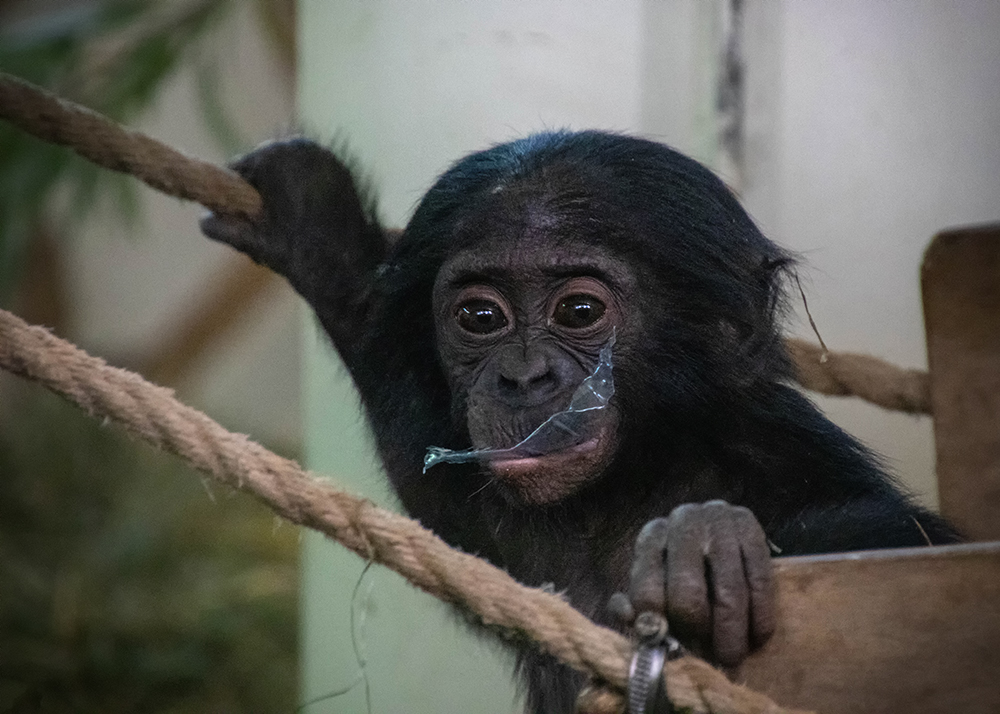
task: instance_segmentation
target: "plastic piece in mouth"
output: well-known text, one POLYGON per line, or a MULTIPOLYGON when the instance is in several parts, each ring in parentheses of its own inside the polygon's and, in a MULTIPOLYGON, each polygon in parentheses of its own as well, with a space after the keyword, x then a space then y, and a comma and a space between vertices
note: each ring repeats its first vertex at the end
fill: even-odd
POLYGON ((608 342, 601 348, 597 366, 591 374, 585 378, 573 394, 569 404, 566 408, 552 415, 520 442, 512 447, 456 450, 433 446, 428 447, 425 457, 423 471, 442 463, 462 463, 500 459, 513 459, 547 455, 581 444, 596 437, 602 423, 602 413, 615 391, 612 369, 612 349, 616 341, 613 334, 608 342))

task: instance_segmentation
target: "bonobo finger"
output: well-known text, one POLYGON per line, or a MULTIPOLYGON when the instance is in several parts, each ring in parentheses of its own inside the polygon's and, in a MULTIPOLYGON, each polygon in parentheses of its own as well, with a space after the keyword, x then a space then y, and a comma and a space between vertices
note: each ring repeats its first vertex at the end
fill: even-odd
POLYGON ((269 235, 265 227, 253 221, 240 217, 209 213, 198 222, 203 233, 211 239, 225 243, 242 252, 258 263, 266 266, 284 275, 288 260, 286 246, 283 242, 267 240, 269 235))
POLYGON ((617 624, 624 627, 632 624, 635 619, 636 614, 631 602, 626 594, 622 592, 615 592, 609 599, 607 607, 609 613, 617 624))
POLYGON ((738 536, 742 553, 743 564, 750 597, 749 607, 751 640, 754 647, 762 645, 774 632, 777 620, 775 584, 773 566, 771 555, 766 536, 757 520, 747 511, 748 518, 740 518, 740 532, 738 536))
POLYGON ((228 244, 240 250, 244 250, 253 230, 252 224, 246 219, 235 216, 225 216, 214 213, 209 213, 200 219, 199 226, 203 234, 214 240, 228 244))
POLYGON ((637 537, 635 548, 635 555, 630 573, 629 598, 636 613, 647 611, 665 612, 666 602, 664 553, 670 528, 669 518, 658 518, 647 522, 637 537))
POLYGON ((703 642, 710 635, 711 613, 707 585, 705 560, 710 542, 707 524, 699 515, 699 505, 686 504, 674 509, 670 516, 671 526, 667 547, 666 571, 667 611, 668 622, 683 637, 689 636, 703 642))
POLYGON ((749 605, 750 595, 744 572, 742 553, 738 538, 737 527, 730 521, 715 521, 708 556, 711 587, 712 613, 712 650, 716 661, 725 666, 735 666, 745 658, 749 651, 749 605))

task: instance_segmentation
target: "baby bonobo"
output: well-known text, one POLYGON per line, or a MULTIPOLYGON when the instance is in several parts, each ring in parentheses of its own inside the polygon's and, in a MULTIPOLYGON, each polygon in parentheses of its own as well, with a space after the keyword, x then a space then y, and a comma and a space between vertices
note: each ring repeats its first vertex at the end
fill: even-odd
MULTIPOLYGON (((775 622, 771 556, 922 545, 956 540, 949 526, 905 497, 864 447, 825 418, 789 381, 789 364, 779 328, 790 255, 764 238, 727 188, 706 168, 667 147, 637 138, 597 132, 539 134, 470 155, 445 172, 423 198, 400 238, 391 242, 347 168, 329 150, 302 138, 264 145, 233 165, 263 196, 265 215, 255 222, 215 214, 203 220, 202 230, 282 274, 311 305, 358 387, 386 472, 407 511, 450 543, 488 559, 527 584, 552 587, 595 621, 625 629, 634 612, 662 611, 682 643, 719 665, 735 665, 772 633, 775 622), (568 404, 610 343, 615 393, 576 440, 553 451, 504 453, 568 404), (430 447, 487 450, 483 459, 422 467, 430 447)), ((581 678, 543 653, 519 644, 518 668, 527 685, 530 712, 570 713, 581 678)))

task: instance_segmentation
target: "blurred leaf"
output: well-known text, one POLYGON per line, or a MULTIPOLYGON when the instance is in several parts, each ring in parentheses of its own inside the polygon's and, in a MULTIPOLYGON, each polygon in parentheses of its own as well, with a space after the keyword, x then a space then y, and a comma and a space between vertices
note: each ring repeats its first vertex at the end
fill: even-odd
POLYGON ((204 121, 226 156, 235 156, 247 150, 250 142, 242 136, 236 126, 229 117, 221 101, 222 93, 217 63, 211 58, 204 59, 198 64, 196 74, 199 104, 204 121))
MULTIPOLYGON (((53 90, 123 123, 132 120, 152 103, 169 78, 193 57, 200 58, 196 67, 200 84, 206 82, 204 67, 211 65, 204 52, 211 49, 210 33, 231 6, 229 0, 206 0, 184 3, 159 3, 148 0, 104 0, 49 14, 0 32, 0 69, 53 90)), ((54 224, 58 230, 71 230, 105 199, 111 197, 125 220, 135 220, 139 213, 135 182, 93 167, 67 149, 45 144, 4 123, 0 123, 0 305, 7 304, 13 287, 23 268, 25 244, 38 224, 54 224), (69 196, 69 201, 54 203, 56 196, 69 196)), ((210 99, 203 97, 201 103, 207 127, 227 151, 241 143, 216 95, 210 99)))

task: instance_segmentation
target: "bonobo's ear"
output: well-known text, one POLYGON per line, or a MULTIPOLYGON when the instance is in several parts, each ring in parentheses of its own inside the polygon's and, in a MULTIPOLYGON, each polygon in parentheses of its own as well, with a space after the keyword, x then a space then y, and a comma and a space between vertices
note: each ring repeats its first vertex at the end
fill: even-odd
POLYGON ((793 255, 784 252, 779 255, 765 257, 762 261, 759 275, 764 299, 761 306, 762 310, 773 318, 781 318, 787 308, 787 285, 790 280, 797 280, 795 270, 797 262, 793 255))
POLYGON ((787 357, 784 353, 781 335, 781 325, 788 308, 787 287, 789 279, 794 279, 795 258, 784 252, 762 258, 751 282, 750 293, 747 297, 752 307, 745 315, 746 322, 734 324, 724 320, 720 322, 720 333, 732 351, 729 358, 733 367, 731 374, 737 384, 749 387, 762 377, 768 379, 784 377, 788 369, 787 357))

